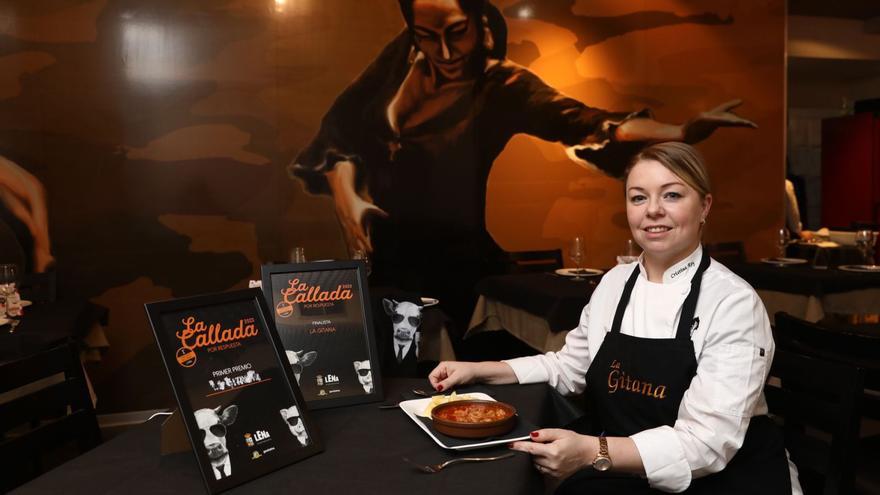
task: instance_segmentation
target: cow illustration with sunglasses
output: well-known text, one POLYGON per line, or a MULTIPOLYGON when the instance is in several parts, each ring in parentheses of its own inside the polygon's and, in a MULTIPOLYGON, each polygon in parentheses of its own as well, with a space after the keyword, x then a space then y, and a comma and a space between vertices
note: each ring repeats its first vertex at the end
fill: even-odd
POLYGON ((291 367, 294 373, 297 383, 299 383, 301 375, 305 367, 309 366, 317 359, 317 352, 315 351, 305 352, 304 350, 294 351, 286 350, 285 353, 291 367))
POLYGON ((393 326, 393 352, 399 365, 407 361, 416 362, 418 358, 420 334, 419 329, 422 319, 421 315, 423 306, 410 302, 399 302, 389 299, 383 299, 382 303, 386 314, 390 316, 393 326))
POLYGON ((358 376, 358 380, 367 394, 372 393, 373 389, 373 384, 371 372, 371 364, 369 360, 364 360, 362 361, 354 361, 353 364, 355 371, 358 376))
POLYGON ((306 431, 296 405, 295 405, 285 409, 281 409, 280 412, 281 416, 288 425, 290 431, 297 439, 302 446, 307 446, 309 443, 309 437, 306 431))
POLYGON ((222 410, 222 405, 214 409, 206 408, 196 410, 194 414, 207 454, 212 466, 212 470, 217 480, 231 476, 231 464, 226 442, 227 427, 233 424, 237 418, 238 410, 237 405, 231 405, 222 410))

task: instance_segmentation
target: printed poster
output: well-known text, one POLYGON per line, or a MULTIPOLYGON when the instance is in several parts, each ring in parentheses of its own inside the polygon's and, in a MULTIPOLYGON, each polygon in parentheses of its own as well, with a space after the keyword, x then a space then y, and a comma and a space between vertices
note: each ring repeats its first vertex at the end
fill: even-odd
POLYGON ((275 322, 283 348, 304 398, 313 408, 328 405, 348 404, 382 398, 368 301, 369 297, 362 282, 365 278, 357 262, 337 262, 298 265, 268 265, 263 267, 263 289, 272 308, 275 322))
POLYGON ((304 401, 293 389, 294 383, 277 350, 270 322, 263 316, 260 291, 255 289, 219 295, 226 300, 216 301, 217 295, 147 305, 148 312, 186 424, 206 482, 212 492, 221 491, 320 451, 316 430, 308 420, 304 401))

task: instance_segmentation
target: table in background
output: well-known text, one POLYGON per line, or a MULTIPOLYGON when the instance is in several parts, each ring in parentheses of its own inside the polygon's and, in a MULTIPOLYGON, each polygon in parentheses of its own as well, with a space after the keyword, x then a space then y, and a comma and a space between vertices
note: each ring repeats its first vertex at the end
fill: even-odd
MULTIPOLYGON (((402 461, 404 456, 417 462, 434 463, 450 458, 471 455, 490 455, 508 451, 506 446, 454 454, 440 448, 414 422, 398 409, 379 410, 374 403, 312 412, 312 416, 324 445, 324 452, 232 489, 227 493, 327 493, 440 494, 473 493, 510 495, 544 493, 543 479, 535 470, 528 455, 518 453, 515 457, 499 461, 455 466, 437 474, 420 473, 402 461)), ((128 495, 164 493, 204 493, 203 483, 194 455, 190 452, 161 456, 160 451, 160 419, 154 419, 117 437, 12 492, 17 494, 64 493, 121 493, 128 495)), ((574 418, 574 410, 553 390, 545 384, 478 387, 498 399, 513 404, 521 417, 538 426, 554 426, 564 424, 574 418)), ((386 397, 396 401, 402 393, 415 387, 426 388, 427 381, 417 379, 385 379, 386 397)))
POLYGON ((765 263, 730 264, 729 268, 748 282, 755 288, 762 300, 773 323, 775 312, 782 311, 811 322, 816 322, 824 318, 826 314, 839 314, 854 315, 875 314, 880 312, 880 273, 865 273, 844 271, 836 268, 816 269, 806 264, 800 265, 778 266, 765 263))
POLYGON ((812 264, 815 261, 833 268, 841 265, 854 264, 862 264, 864 261, 861 252, 856 246, 840 245, 832 247, 823 247, 818 243, 802 242, 798 242, 788 246, 786 250, 786 256, 805 259, 812 264))
POLYGON ((601 277, 588 277, 580 281, 550 273, 526 273, 492 276, 479 281, 475 289, 479 296, 466 336, 483 331, 505 330, 540 352, 557 351, 563 347, 566 333, 578 325, 581 313, 601 277))

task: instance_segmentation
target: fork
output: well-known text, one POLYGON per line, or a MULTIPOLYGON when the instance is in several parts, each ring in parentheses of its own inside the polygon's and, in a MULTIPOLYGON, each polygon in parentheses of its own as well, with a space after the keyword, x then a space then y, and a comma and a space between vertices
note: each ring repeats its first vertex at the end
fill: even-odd
POLYGON ((435 391, 433 391, 429 392, 424 390, 418 389, 412 389, 411 392, 416 395, 418 396, 427 397, 432 397, 435 395, 441 394, 441 392, 435 391))
POLYGON ((452 459, 438 464, 419 464, 405 457, 401 458, 406 462, 421 471, 427 473, 437 473, 449 466, 452 465, 465 462, 480 462, 500 460, 512 457, 516 454, 513 453, 507 453, 502 455, 491 457, 464 457, 452 459))

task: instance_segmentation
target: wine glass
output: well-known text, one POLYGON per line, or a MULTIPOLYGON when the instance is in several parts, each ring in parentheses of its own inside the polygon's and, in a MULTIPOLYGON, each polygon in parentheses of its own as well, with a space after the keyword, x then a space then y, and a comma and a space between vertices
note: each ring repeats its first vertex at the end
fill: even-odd
POLYGON ((585 245, 584 238, 580 236, 575 236, 571 242, 569 252, 569 257, 576 266, 575 276, 575 280, 582 280, 581 273, 581 266, 584 256, 584 251, 585 245))
POLYGON ((874 235, 874 231, 867 229, 857 231, 855 241, 862 255, 864 263, 868 265, 874 265, 873 250, 876 239, 874 235))
POLYGON ((363 249, 356 249, 352 255, 352 259, 356 260, 360 260, 364 263, 365 267, 366 275, 369 277, 371 273, 371 262, 369 257, 363 249))
POLYGON ((779 252, 779 258, 781 259, 786 256, 786 249, 790 242, 790 236, 788 230, 785 228, 779 228, 778 235, 777 244, 779 252))
POLYGON ((297 246, 292 249, 291 254, 291 262, 296 263, 306 263, 306 258, 304 252, 304 248, 297 246))
POLYGON ((8 308, 5 307, 8 303, 11 295, 15 293, 18 274, 18 269, 16 264, 0 264, 0 297, 3 301, 4 313, 8 313, 8 308))
POLYGON ((625 243, 624 254, 617 256, 617 260, 618 264, 626 264, 634 262, 638 260, 638 252, 637 245, 632 239, 628 239, 625 243))

